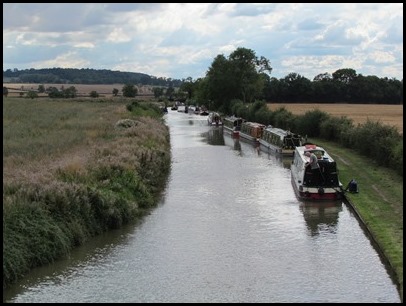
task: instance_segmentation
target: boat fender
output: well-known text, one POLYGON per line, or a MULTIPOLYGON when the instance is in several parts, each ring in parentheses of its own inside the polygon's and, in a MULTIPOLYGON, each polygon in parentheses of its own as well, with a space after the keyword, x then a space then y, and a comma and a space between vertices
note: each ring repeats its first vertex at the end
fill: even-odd
POLYGON ((321 195, 325 193, 323 192, 325 192, 323 187, 321 187, 318 189, 318 193, 321 195))

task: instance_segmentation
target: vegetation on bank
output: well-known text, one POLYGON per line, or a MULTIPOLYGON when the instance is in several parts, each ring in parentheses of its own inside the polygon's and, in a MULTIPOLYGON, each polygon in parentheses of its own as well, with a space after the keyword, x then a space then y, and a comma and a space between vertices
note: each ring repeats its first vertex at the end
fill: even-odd
POLYGON ((117 228, 146 213, 157 204, 160 193, 165 187, 171 164, 169 130, 162 120, 162 111, 158 105, 136 101, 132 99, 108 100, 56 100, 42 99, 30 100, 18 99, 3 99, 3 288, 24 276, 30 269, 50 262, 69 253, 71 249, 84 243, 92 237, 110 229, 117 228))

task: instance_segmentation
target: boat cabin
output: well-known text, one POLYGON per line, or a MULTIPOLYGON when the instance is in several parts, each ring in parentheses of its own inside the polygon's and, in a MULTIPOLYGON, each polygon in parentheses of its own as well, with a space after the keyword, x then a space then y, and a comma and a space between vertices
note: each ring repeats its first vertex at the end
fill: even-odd
POLYGON ((304 146, 298 147, 297 146, 294 161, 296 167, 305 167, 305 163, 309 162, 310 158, 305 155, 306 152, 310 152, 315 154, 318 159, 318 163, 320 167, 320 173, 315 174, 311 171, 310 167, 306 167, 305 170, 303 180, 303 185, 308 186, 322 186, 327 187, 338 186, 339 184, 338 174, 336 162, 334 160, 324 149, 313 144, 308 144, 304 146), (297 153, 300 156, 296 156, 297 153))
POLYGON ((261 138, 264 128, 265 130, 265 125, 259 123, 253 122, 243 122, 241 128, 241 132, 254 138, 257 139, 261 138))
POLYGON ((239 117, 235 117, 234 116, 230 117, 226 117, 223 119, 223 123, 225 127, 233 131, 240 131, 242 123, 244 122, 244 119, 239 117))

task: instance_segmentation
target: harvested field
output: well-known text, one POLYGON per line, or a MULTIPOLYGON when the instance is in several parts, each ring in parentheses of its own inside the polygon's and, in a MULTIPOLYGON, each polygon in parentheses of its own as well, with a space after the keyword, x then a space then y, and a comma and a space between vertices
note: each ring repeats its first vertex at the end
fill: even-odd
MULTIPOLYGON (((61 89, 62 87, 67 88, 71 86, 75 87, 79 96, 89 96, 90 92, 95 91, 101 95, 107 97, 113 96, 112 92, 114 88, 119 89, 119 95, 121 95, 124 84, 50 84, 28 83, 3 83, 3 87, 7 87, 9 91, 9 97, 16 97, 20 95, 20 92, 26 92, 31 90, 36 91, 39 85, 44 85, 46 88, 51 87, 55 87, 61 89)), ((152 86, 136 86, 138 89, 138 95, 149 95, 153 96, 152 86)))
POLYGON ((295 115, 304 114, 309 111, 318 109, 331 115, 340 117, 345 116, 353 120, 354 124, 365 123, 369 119, 375 122, 377 121, 383 124, 393 126, 397 128, 402 135, 403 133, 403 105, 360 104, 319 104, 311 103, 301 104, 279 103, 268 103, 269 109, 273 111, 281 107, 285 107, 289 111, 295 115))

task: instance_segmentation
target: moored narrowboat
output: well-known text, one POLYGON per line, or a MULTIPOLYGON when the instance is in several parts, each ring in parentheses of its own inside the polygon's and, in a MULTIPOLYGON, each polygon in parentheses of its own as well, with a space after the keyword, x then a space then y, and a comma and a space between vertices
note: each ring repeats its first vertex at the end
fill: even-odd
POLYGON ((240 137, 244 138, 249 141, 256 142, 258 142, 262 135, 264 128, 265 130, 265 125, 260 123, 246 121, 242 123, 240 131, 240 137))
POLYGON ((293 133, 289 131, 279 128, 273 127, 269 125, 263 130, 262 135, 259 141, 261 149, 266 152, 271 152, 277 154, 281 154, 285 156, 293 156, 296 147, 302 145, 302 137, 298 134, 293 133))
POLYGON ((306 145, 296 147, 291 167, 291 179, 294 190, 299 199, 308 200, 334 200, 343 198, 344 193, 343 186, 339 179, 337 165, 333 158, 323 148, 313 144, 304 144, 306 145), (316 172, 311 170, 310 166, 306 164, 310 162, 310 158, 305 154, 307 151, 316 155, 319 167, 316 172))
POLYGON ((223 131, 227 133, 231 134, 232 137, 239 137, 240 129, 241 131, 241 126, 244 121, 244 119, 240 117, 230 116, 223 118, 223 131))
POLYGON ((216 126, 223 125, 223 122, 219 113, 215 112, 210 112, 207 119, 208 123, 208 125, 214 125, 216 126))

